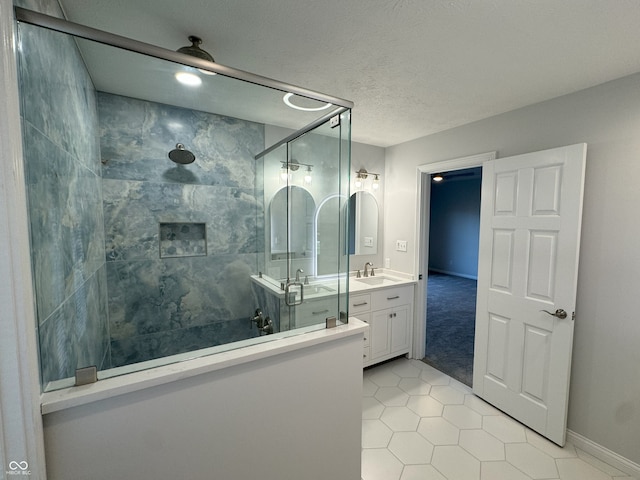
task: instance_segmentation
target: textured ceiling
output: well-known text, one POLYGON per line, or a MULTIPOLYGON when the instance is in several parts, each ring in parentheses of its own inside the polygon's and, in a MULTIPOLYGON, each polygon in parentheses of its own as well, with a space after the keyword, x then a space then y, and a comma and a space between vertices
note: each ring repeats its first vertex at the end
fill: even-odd
POLYGON ((174 50, 187 44, 187 35, 197 35, 219 63, 354 101, 352 137, 356 141, 382 146, 389 146, 572 92, 640 71, 640 0, 214 0, 60 0, 70 20, 174 50))

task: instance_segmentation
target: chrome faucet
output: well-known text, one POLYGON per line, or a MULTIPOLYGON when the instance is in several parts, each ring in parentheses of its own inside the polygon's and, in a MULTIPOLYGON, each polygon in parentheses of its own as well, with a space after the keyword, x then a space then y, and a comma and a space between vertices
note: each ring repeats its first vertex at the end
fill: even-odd
POLYGON ((255 310, 254 316, 250 318, 250 324, 252 327, 255 322, 260 335, 267 334, 272 334, 274 331, 273 323, 269 316, 263 318, 263 313, 260 308, 255 310))
POLYGON ((295 280, 296 282, 300 282, 300 273, 304 273, 303 269, 299 268, 298 268, 296 272, 295 280))
POLYGON ((255 311, 254 316, 250 318, 250 325, 252 326, 254 322, 260 330, 264 325, 264 320, 263 313, 259 307, 255 311))
POLYGON ((274 328, 272 320, 267 316, 264 320, 264 325, 259 329, 260 331, 260 335, 264 335, 263 334, 267 335, 275 333, 274 332, 274 328))
POLYGON ((370 262, 366 262, 364 268, 364 272, 363 276, 366 278, 367 277, 369 277, 369 273, 368 268, 370 265, 372 268, 372 276, 374 275, 373 272, 373 264, 370 262))

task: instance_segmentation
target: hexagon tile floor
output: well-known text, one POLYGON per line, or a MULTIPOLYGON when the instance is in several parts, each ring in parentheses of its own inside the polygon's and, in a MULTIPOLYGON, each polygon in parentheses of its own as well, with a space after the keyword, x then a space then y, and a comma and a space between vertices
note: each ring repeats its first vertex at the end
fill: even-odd
POLYGON ((629 476, 569 444, 562 449, 520 424, 472 394, 471 389, 423 362, 402 358, 364 370, 362 450, 362 480, 520 480, 543 479, 580 480, 634 480, 629 476))

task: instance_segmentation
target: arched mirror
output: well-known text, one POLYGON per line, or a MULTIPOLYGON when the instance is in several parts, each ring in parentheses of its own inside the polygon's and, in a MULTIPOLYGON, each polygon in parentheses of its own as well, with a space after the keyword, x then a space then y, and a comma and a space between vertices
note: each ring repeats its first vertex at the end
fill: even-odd
POLYGON ((310 193, 302 187, 291 186, 280 189, 274 196, 270 203, 270 238, 271 260, 277 260, 310 257, 313 249, 313 222, 315 210, 315 203, 310 193))
POLYGON ((378 233, 378 207, 376 199, 371 193, 364 191, 358 191, 350 196, 349 213, 349 253, 353 255, 368 255, 377 253, 378 233))
POLYGON ((323 200, 318 209, 316 216, 316 273, 318 276, 334 274, 340 263, 340 257, 346 250, 344 243, 340 244, 339 236, 335 234, 339 225, 344 225, 346 220, 346 203, 343 196, 339 195, 333 195, 323 200))

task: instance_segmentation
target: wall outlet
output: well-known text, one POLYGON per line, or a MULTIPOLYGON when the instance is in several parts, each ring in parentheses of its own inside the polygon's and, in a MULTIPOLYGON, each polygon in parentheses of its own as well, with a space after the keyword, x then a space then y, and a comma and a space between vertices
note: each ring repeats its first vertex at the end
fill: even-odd
POLYGON ((396 243, 396 250, 399 251, 403 252, 407 252, 407 241, 405 240, 397 240, 396 243))

